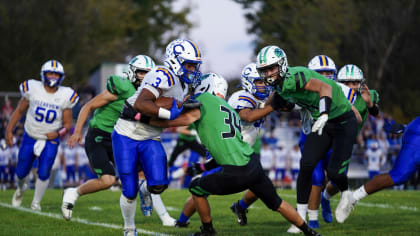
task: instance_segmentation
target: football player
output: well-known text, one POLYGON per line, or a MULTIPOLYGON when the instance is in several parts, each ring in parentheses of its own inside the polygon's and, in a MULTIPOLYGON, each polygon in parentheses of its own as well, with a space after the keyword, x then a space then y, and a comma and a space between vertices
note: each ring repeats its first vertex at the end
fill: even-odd
POLYGON ((13 196, 12 203, 13 206, 20 206, 26 189, 25 178, 29 173, 35 158, 38 158, 38 177, 35 184, 35 191, 31 207, 34 210, 41 210, 40 203, 47 187, 49 182, 50 172, 56 156, 59 143, 59 137, 65 134, 72 126, 72 109, 79 100, 78 94, 72 89, 68 87, 60 86, 65 77, 64 68, 57 60, 49 60, 43 64, 40 74, 42 81, 30 79, 25 81, 19 86, 22 97, 19 102, 18 106, 12 115, 6 130, 6 141, 9 146, 13 146, 13 135, 12 131, 22 116, 26 111, 26 118, 24 126, 25 131, 22 140, 19 151, 16 172, 18 179, 18 186, 16 191, 13 196))
MULTIPOLYGON (((287 58, 285 52, 277 46, 266 46, 258 52, 257 61, 257 69, 267 84, 272 85, 275 91, 275 96, 279 96, 286 101, 295 103, 308 110, 315 121, 305 143, 300 164, 300 169, 297 181, 297 209, 301 217, 305 218, 308 207, 308 201, 311 190, 312 176, 313 171, 316 165, 321 159, 325 157, 329 149, 332 148, 331 160, 328 165, 327 170, 328 177, 336 183, 340 191, 348 191, 348 181, 346 173, 357 131, 357 121, 354 110, 337 83, 305 67, 288 67, 287 58)), ((292 226, 288 232, 299 232, 292 226)))
POLYGON ((200 75, 199 68, 202 62, 201 52, 195 43, 189 40, 177 39, 167 45, 165 56, 165 66, 156 66, 145 76, 144 80, 134 95, 126 100, 123 111, 114 128, 112 135, 112 144, 116 164, 122 185, 122 194, 120 200, 120 205, 124 221, 124 235, 137 235, 134 221, 136 198, 136 193, 140 190, 140 203, 144 209, 150 208, 152 204, 151 194, 160 194, 168 187, 167 164, 166 154, 160 140, 162 129, 148 125, 147 120, 154 117, 168 120, 172 120, 179 116, 183 108, 177 106, 177 101, 183 101, 188 92, 188 85, 194 83, 200 75), (169 110, 158 106, 153 102, 161 96, 174 98, 172 106, 169 110), (138 167, 140 163, 147 181, 138 186, 138 167))
POLYGON ((369 195, 386 188, 405 183, 420 169, 420 151, 419 147, 420 143, 420 117, 416 117, 411 123, 406 126, 401 125, 396 123, 387 125, 392 133, 400 134, 404 132, 402 139, 402 146, 400 151, 392 169, 389 173, 376 175, 376 176, 365 184, 349 194, 344 200, 340 201, 339 206, 336 211, 336 215, 338 223, 343 223, 347 218, 357 202, 369 195))
POLYGON ((194 89, 194 97, 203 104, 199 109, 193 109, 174 120, 159 121, 155 120, 150 121, 152 125, 164 127, 184 126, 194 123, 200 138, 213 158, 205 164, 200 165, 202 169, 208 170, 221 165, 222 170, 211 174, 194 179, 191 183, 189 187, 194 202, 202 222, 201 231, 192 235, 215 235, 217 231, 213 228, 207 196, 212 194, 219 195, 226 195, 240 192, 244 190, 249 189, 265 203, 267 207, 282 214, 287 220, 296 225, 307 235, 320 235, 310 229, 292 206, 278 196, 274 187, 270 179, 265 175, 258 157, 257 158, 250 146, 242 138, 239 114, 222 98, 216 96, 218 93, 212 80, 204 79, 199 86, 194 89))

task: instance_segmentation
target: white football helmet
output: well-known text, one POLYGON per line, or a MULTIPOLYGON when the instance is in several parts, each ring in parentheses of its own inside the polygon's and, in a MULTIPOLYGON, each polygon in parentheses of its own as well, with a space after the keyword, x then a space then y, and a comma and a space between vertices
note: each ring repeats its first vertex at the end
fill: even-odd
POLYGON ((360 82, 358 90, 360 92, 362 85, 363 84, 365 79, 364 78, 363 73, 361 69, 355 65, 351 64, 348 64, 344 66, 339 70, 337 78, 337 81, 342 83, 349 82, 360 82))
POLYGON ((264 68, 269 67, 275 64, 279 65, 278 72, 280 78, 284 78, 285 77, 288 70, 288 63, 286 54, 282 49, 277 46, 267 46, 260 50, 257 56, 257 61, 256 65, 258 73, 259 73, 261 78, 263 78, 266 83, 270 85, 273 85, 276 79, 272 77, 265 77, 264 73, 262 71, 264 68))
POLYGON ((247 91, 252 94, 256 97, 261 100, 263 100, 269 96, 271 90, 270 90, 268 86, 263 85, 256 86, 255 82, 259 80, 263 81, 262 80, 256 68, 256 64, 254 63, 250 63, 243 68, 241 78, 241 86, 247 91), (265 92, 260 92, 259 90, 263 90, 265 92))
POLYGON ((194 96, 196 96, 205 92, 208 92, 216 96, 222 97, 224 100, 226 97, 228 88, 228 84, 226 80, 222 77, 219 75, 215 73, 208 73, 203 75, 199 78, 199 82, 195 84, 197 84, 194 88, 194 96))
POLYGON ((199 68, 202 62, 201 52, 196 44, 189 40, 180 39, 176 39, 169 44, 166 49, 164 63, 184 82, 188 84, 192 84, 199 78, 201 74, 199 68), (194 71, 191 71, 185 68, 185 63, 192 63, 197 65, 194 71))
POLYGON ((140 71, 144 71, 148 72, 149 71, 155 66, 155 62, 148 56, 144 55, 137 55, 136 57, 132 58, 128 64, 127 76, 128 78, 133 84, 138 85, 141 83, 141 79, 137 77, 137 76, 136 72, 140 70, 140 71))
POLYGON ((313 58, 312 58, 308 64, 308 68, 317 72, 328 71, 333 72, 333 75, 331 76, 325 76, 330 79, 336 80, 337 75, 337 71, 336 66, 333 60, 329 57, 325 55, 318 55, 313 58))
POLYGON ((56 60, 50 60, 46 62, 42 65, 41 72, 40 71, 41 78, 44 84, 50 87, 54 87, 60 85, 63 80, 64 80, 65 76, 64 69, 61 63, 56 60), (47 78, 44 74, 48 72, 53 72, 58 74, 61 76, 57 79, 55 79, 47 78))

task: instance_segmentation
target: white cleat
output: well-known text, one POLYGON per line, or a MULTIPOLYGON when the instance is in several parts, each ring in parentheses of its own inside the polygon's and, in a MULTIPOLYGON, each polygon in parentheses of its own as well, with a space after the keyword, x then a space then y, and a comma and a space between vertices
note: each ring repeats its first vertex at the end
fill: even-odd
POLYGON ((12 205, 15 207, 19 207, 21 205, 24 193, 27 187, 27 186, 25 183, 22 189, 18 188, 16 190, 13 196, 12 201, 12 205))
POLYGON ((292 224, 288 230, 287 229, 287 233, 297 234, 302 232, 298 227, 292 224))
POLYGON ((343 192, 342 193, 341 198, 339 203, 335 211, 335 213, 336 219, 338 223, 343 223, 348 217, 351 212, 354 208, 354 207, 357 202, 353 197, 353 192, 352 192, 348 190, 343 192))
POLYGON ((137 236, 136 228, 124 228, 123 233, 124 231, 124 236, 137 236))
POLYGON ((32 210, 37 211, 41 211, 41 207, 39 203, 32 202, 31 207, 32 210))
POLYGON ((167 226, 174 227, 176 223, 176 219, 175 219, 171 217, 167 214, 165 215, 161 218, 162 222, 163 227, 164 226, 167 226))
POLYGON ((64 219, 69 220, 71 220, 72 214, 73 209, 76 201, 78 197, 77 188, 69 188, 65 190, 64 190, 62 203, 61 207, 61 211, 64 219))

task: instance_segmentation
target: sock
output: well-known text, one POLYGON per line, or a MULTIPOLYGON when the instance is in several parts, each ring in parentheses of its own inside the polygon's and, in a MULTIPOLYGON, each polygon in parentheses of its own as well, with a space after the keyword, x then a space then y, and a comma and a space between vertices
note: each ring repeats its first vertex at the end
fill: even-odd
POLYGON ((330 200, 332 196, 326 191, 328 190, 324 190, 323 195, 323 196, 326 200, 330 200))
POLYGON ((120 206, 122 214, 124 221, 124 228, 136 228, 135 225, 134 219, 136 210, 136 199, 132 200, 131 200, 127 198, 122 194, 121 193, 120 202, 120 206))
POLYGON ((239 206, 244 210, 246 210, 249 206, 249 205, 245 203, 243 197, 239 202, 239 206))
POLYGON ((297 211, 302 219, 306 222, 306 215, 308 207, 308 204, 299 204, 298 202, 297 207, 297 211))
POLYGON ((49 183, 49 179, 42 181, 41 179, 37 178, 35 185, 35 190, 33 199, 33 203, 40 203, 45 192, 47 188, 49 183))
POLYGON ((161 198, 159 194, 151 194, 152 202, 153 202, 153 206, 155 210, 159 217, 163 216, 167 211, 164 204, 163 203, 161 198))
POLYGON ((147 182, 144 182, 140 187, 140 189, 139 190, 143 193, 141 194, 147 195, 151 194, 150 193, 147 188, 147 182))
POLYGON ((318 221, 318 210, 319 209, 315 210, 308 209, 308 215, 309 221, 318 221))
POLYGON ((303 224, 301 226, 297 226, 306 236, 306 234, 310 235, 308 234, 312 231, 309 227, 304 221, 303 224))
POLYGON ((77 187, 75 193, 76 191, 77 197, 77 198, 81 196, 81 195, 78 191, 79 187, 77 187))
POLYGON ((210 232, 214 231, 212 223, 212 221, 208 222, 210 223, 206 223, 202 222, 203 226, 203 229, 206 231, 210 231, 210 232))
POLYGON ((20 190, 24 190, 24 185, 26 181, 26 178, 20 179, 19 177, 17 183, 18 183, 18 187, 20 190))
POLYGON ((362 186, 356 190, 353 194, 354 199, 358 201, 362 199, 368 195, 368 194, 365 190, 364 186, 362 186))
POLYGON ((187 223, 189 219, 189 216, 186 216, 182 211, 179 217, 178 221, 182 223, 187 223))

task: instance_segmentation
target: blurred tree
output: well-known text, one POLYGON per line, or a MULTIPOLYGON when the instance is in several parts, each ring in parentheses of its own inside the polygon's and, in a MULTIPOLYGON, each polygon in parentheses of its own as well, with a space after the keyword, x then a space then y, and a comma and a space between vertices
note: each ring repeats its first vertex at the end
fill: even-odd
POLYGON ((191 25, 185 18, 190 8, 185 8, 175 14, 172 9, 172 0, 81 0, 77 1, 51 0, 38 1, 34 0, 19 1, 5 0, 0 2, 0 33, 2 37, 0 44, 0 65, 2 90, 17 90, 17 85, 24 80, 30 78, 39 78, 39 74, 42 63, 53 58, 63 63, 66 73, 64 84, 80 84, 87 80, 90 70, 102 61, 125 61, 126 55, 147 54, 157 56, 156 49, 163 47, 174 37, 182 33, 187 33, 191 25))
POLYGON ((420 87, 416 82, 415 70, 420 61, 419 55, 420 47, 418 43, 420 39, 420 33, 418 29, 420 18, 420 7, 416 0, 403 0, 399 1, 387 0, 374 0, 370 1, 356 0, 285 0, 281 1, 269 0, 235 0, 248 10, 246 17, 250 25, 248 32, 257 36, 255 43, 255 53, 265 45, 273 44, 282 47, 288 56, 290 65, 306 65, 311 58, 318 54, 325 54, 332 57, 338 67, 347 64, 355 64, 361 67, 371 89, 377 89, 381 96, 381 108, 393 114, 401 121, 407 121, 420 114, 420 100, 416 98, 420 92, 420 87))

